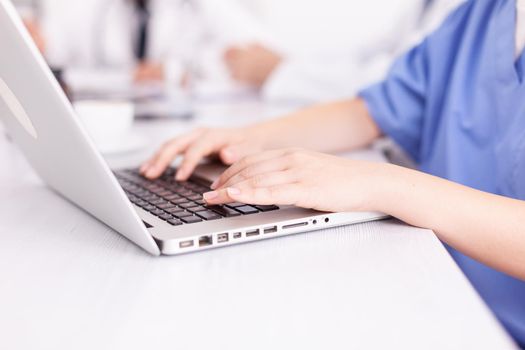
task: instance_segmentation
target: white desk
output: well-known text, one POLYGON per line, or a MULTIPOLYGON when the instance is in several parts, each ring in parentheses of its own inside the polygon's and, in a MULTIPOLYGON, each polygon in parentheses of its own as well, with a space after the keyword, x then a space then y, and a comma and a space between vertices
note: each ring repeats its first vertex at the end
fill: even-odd
MULTIPOLYGON (((328 230, 177 257, 153 258, 79 209, 49 191, 34 175, 18 151, 0 136, 0 295, 0 349, 7 349, 282 349, 507 349, 515 347, 473 290, 431 231, 413 228, 393 220, 328 230)), ((205 109, 201 111, 202 117, 188 125, 177 122, 157 122, 137 126, 157 144, 166 137, 196 124, 220 124, 226 114, 232 123, 239 122, 243 116, 265 114, 264 110, 251 107, 205 109)), ((113 164, 135 162, 145 154, 110 159, 113 164)), ((362 153, 362 157, 379 157, 373 153, 362 153)))

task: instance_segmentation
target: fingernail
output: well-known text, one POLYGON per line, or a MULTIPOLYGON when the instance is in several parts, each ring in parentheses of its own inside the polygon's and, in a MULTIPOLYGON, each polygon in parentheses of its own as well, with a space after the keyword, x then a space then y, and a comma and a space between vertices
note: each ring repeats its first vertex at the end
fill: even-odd
POLYGON ((241 191, 239 189, 235 188, 228 188, 227 190, 228 194, 233 196, 240 195, 241 193, 241 191))
POLYGON ((212 200, 218 197, 218 192, 214 191, 212 191, 203 194, 203 198, 207 201, 212 200))
POLYGON ((140 173, 143 174, 148 170, 149 166, 147 163, 145 164, 143 164, 140 169, 140 173))
POLYGON ((229 150, 225 150, 223 153, 224 159, 225 157, 228 161, 232 161, 234 158, 234 152, 232 150, 228 149, 229 150))
POLYGON ((157 171, 155 170, 157 170, 155 166, 153 166, 147 170, 146 173, 146 177, 153 177, 155 176, 157 171))
POLYGON ((183 180, 185 175, 184 171, 180 170, 176 173, 175 179, 178 181, 182 181, 183 180))
POLYGON ((219 181, 219 179, 215 180, 211 185, 210 188, 214 190, 217 188, 219 181))

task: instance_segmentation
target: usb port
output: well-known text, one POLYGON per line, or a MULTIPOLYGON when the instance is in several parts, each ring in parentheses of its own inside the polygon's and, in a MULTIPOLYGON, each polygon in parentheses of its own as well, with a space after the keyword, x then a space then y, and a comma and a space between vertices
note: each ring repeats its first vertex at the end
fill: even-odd
POLYGON ((212 236, 203 236, 199 238, 199 246, 202 247, 212 245, 212 236))
POLYGON ((217 235, 217 242, 220 243, 224 243, 229 241, 229 234, 227 233, 224 233, 217 235))
POLYGON ((242 233, 240 232, 235 232, 237 233, 233 233, 233 239, 238 239, 242 237, 242 233))
POLYGON ((246 236, 249 237, 256 236, 260 234, 260 230, 258 229, 254 230, 251 230, 246 232, 246 236))
POLYGON ((269 234, 277 232, 277 226, 272 226, 274 227, 268 227, 264 229, 264 234, 269 234))
POLYGON ((182 241, 179 243, 179 247, 182 248, 188 248, 193 246, 194 245, 194 241, 192 240, 188 240, 190 241, 182 241))

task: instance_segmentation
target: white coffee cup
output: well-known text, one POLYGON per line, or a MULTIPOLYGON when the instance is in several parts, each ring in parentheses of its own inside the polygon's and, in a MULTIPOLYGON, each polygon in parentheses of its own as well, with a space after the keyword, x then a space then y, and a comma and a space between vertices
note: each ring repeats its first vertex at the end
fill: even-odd
POLYGON ((74 107, 81 122, 92 139, 102 153, 115 153, 129 150, 130 139, 134 116, 134 104, 124 101, 79 101, 74 103, 74 107))

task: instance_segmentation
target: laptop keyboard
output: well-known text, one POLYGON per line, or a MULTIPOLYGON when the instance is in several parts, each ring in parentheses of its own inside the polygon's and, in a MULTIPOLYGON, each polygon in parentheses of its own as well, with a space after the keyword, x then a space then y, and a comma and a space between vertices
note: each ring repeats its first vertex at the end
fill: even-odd
POLYGON ((238 216, 278 210, 280 208, 272 205, 266 206, 248 205, 240 203, 216 206, 208 206, 202 198, 203 193, 210 191, 210 183, 206 180, 193 175, 188 182, 178 182, 174 180, 175 169, 170 168, 158 180, 149 180, 142 177, 137 169, 119 171, 114 174, 132 203, 173 226, 177 226, 238 216))

